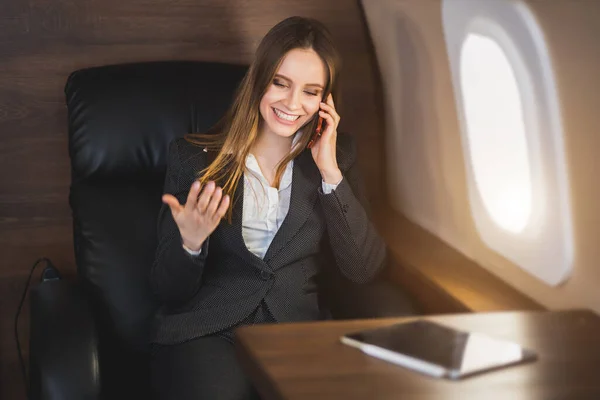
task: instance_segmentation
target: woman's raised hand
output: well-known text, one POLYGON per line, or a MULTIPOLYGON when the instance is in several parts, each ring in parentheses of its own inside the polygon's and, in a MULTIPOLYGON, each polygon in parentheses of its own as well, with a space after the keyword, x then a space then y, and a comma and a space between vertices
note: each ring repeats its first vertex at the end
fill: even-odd
POLYGON ((323 180, 327 183, 335 184, 340 182, 343 176, 338 166, 336 155, 337 129, 341 118, 336 110, 332 95, 330 93, 324 102, 320 102, 320 107, 319 116, 323 118, 326 122, 325 129, 320 138, 311 149, 312 156, 321 173, 323 180))
POLYGON ((201 194, 199 195, 201 189, 199 181, 195 181, 192 185, 187 198, 185 205, 181 205, 175 196, 168 194, 163 194, 162 201, 170 207, 174 219, 179 229, 182 239, 183 245, 194 251, 198 251, 204 242, 208 237, 217 227, 221 219, 225 214, 230 203, 230 199, 228 195, 222 196, 222 187, 216 187, 215 182, 211 181, 206 184, 201 194))

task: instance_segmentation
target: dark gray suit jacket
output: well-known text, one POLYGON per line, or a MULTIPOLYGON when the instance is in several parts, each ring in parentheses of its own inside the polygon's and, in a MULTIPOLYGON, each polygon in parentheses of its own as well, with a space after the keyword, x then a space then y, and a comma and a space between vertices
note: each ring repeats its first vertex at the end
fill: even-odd
MULTIPOLYGON (((241 231, 243 192, 243 181, 238 184, 234 202, 232 225, 223 220, 205 243, 200 256, 192 258, 182 247, 181 238, 168 206, 163 205, 160 211, 158 223, 159 240, 155 262, 151 270, 151 286, 164 305, 157 314, 153 342, 164 344, 178 343, 233 327, 249 315, 263 302, 277 322, 319 320, 324 313, 319 308, 316 279, 320 269, 319 256, 325 245, 331 247, 338 267, 344 276, 357 283, 365 283, 373 279, 385 262, 386 246, 371 224, 365 211, 366 201, 356 169, 356 150, 353 138, 347 134, 338 134, 337 159, 344 178, 334 192, 325 195, 321 189, 322 178, 309 150, 303 152, 294 160, 290 207, 287 215, 262 260, 245 247, 241 231)), ((207 153, 183 139, 178 139, 171 143, 164 192, 174 194, 183 204, 197 172, 206 167, 208 162, 207 153)))

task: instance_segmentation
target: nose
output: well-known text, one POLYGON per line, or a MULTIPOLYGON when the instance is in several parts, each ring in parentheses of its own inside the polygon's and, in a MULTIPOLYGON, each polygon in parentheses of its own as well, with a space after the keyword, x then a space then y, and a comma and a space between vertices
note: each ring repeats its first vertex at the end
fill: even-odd
POLYGON ((301 99, 301 90, 298 89, 294 90, 290 90, 285 100, 285 104, 289 111, 293 111, 297 110, 302 107, 301 106, 300 97, 301 99))

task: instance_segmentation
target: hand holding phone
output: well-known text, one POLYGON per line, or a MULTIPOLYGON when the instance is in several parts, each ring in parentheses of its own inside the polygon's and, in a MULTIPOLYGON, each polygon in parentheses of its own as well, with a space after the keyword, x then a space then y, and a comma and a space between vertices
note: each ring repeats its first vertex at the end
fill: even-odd
POLYGON ((307 146, 308 149, 311 149, 321 135, 322 125, 323 121, 323 117, 319 117, 316 129, 307 146))

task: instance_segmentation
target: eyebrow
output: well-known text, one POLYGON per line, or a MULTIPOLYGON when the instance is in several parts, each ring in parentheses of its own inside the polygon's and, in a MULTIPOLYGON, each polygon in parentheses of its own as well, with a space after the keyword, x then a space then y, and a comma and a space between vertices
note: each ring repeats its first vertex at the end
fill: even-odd
MULTIPOLYGON (((289 78, 285 76, 280 74, 276 74, 275 76, 276 78, 280 78, 285 80, 289 82, 291 82, 293 81, 289 78)), ((311 83, 312 84, 307 84, 304 86, 312 86, 317 87, 321 89, 323 89, 323 87, 321 84, 311 83)))

